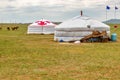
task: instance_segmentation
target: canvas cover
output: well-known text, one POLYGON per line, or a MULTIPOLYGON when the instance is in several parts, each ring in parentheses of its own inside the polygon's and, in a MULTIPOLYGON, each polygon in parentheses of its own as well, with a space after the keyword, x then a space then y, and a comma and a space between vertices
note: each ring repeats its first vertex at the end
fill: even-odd
POLYGON ((76 17, 75 17, 71 19, 66 21, 55 27, 55 31, 54 40, 57 41, 63 40, 64 41, 72 41, 79 40, 84 37, 90 34, 92 34, 93 29, 94 30, 97 30, 101 32, 104 31, 106 31, 109 36, 110 34, 110 27, 107 25, 99 21, 93 19, 89 17, 83 16, 78 16, 76 17))
POLYGON ((55 24, 54 24, 51 22, 47 20, 42 19, 40 20, 39 20, 29 25, 28 28, 27 34, 54 34, 55 28, 55 24))

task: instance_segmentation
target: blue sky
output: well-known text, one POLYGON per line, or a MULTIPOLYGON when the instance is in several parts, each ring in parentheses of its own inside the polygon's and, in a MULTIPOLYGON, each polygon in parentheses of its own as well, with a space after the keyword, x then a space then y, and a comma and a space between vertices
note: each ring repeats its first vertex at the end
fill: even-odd
POLYGON ((80 14, 80 11, 83 10, 83 14, 91 17, 100 21, 105 21, 106 19, 106 5, 108 5, 112 8, 109 10, 107 10, 107 19, 113 19, 114 17, 114 13, 115 11, 114 6, 116 5, 119 9, 117 10, 116 11, 116 16, 119 20, 120 19, 120 0, 4 0, 0 2, 0 22, 8 22, 20 23, 18 22, 24 23, 35 22, 33 21, 40 20, 42 18, 47 19, 51 21, 64 21, 72 18, 80 14))

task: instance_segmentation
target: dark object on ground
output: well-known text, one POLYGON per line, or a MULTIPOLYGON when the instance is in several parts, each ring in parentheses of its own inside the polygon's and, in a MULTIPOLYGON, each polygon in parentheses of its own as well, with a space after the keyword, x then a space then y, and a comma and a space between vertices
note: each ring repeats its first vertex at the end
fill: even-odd
POLYGON ((7 30, 10 30, 10 27, 7 27, 7 30))
POLYGON ((20 27, 16 26, 15 27, 11 27, 12 30, 16 30, 20 27))
POLYGON ((18 26, 14 26, 16 27, 7 27, 7 30, 16 30, 20 27, 18 26))
POLYGON ((2 27, 0 27, 0 30, 2 30, 2 27))
POLYGON ((106 32, 107 31, 98 32, 100 31, 93 31, 92 34, 91 34, 87 36, 86 36, 79 41, 83 42, 108 42, 110 39, 106 32))

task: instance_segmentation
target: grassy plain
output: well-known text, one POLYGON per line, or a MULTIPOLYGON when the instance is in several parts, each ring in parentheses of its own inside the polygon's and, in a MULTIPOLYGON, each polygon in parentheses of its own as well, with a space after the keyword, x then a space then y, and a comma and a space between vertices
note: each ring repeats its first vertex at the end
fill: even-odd
POLYGON ((27 25, 29 24, 0 24, 1 27, 2 25, 2 30, 0 30, 0 80, 120 80, 120 25, 118 25, 118 27, 116 31, 115 31, 113 27, 115 25, 110 25, 111 27, 111 33, 116 32, 117 34, 117 42, 99 43, 90 43, 72 44, 74 43, 66 44, 55 42, 53 40, 54 35, 28 35, 26 34, 27 30, 27 25), (9 31, 5 28, 8 26, 15 26, 18 25, 20 29, 13 31, 9 31))

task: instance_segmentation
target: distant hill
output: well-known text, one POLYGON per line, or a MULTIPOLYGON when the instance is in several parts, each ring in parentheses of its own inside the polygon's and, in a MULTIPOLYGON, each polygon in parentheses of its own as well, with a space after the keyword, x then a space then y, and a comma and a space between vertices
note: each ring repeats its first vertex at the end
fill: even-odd
POLYGON ((57 25, 61 24, 63 22, 51 22, 57 25))
POLYGON ((112 24, 120 24, 120 19, 109 19, 111 20, 103 21, 103 23, 112 24))

